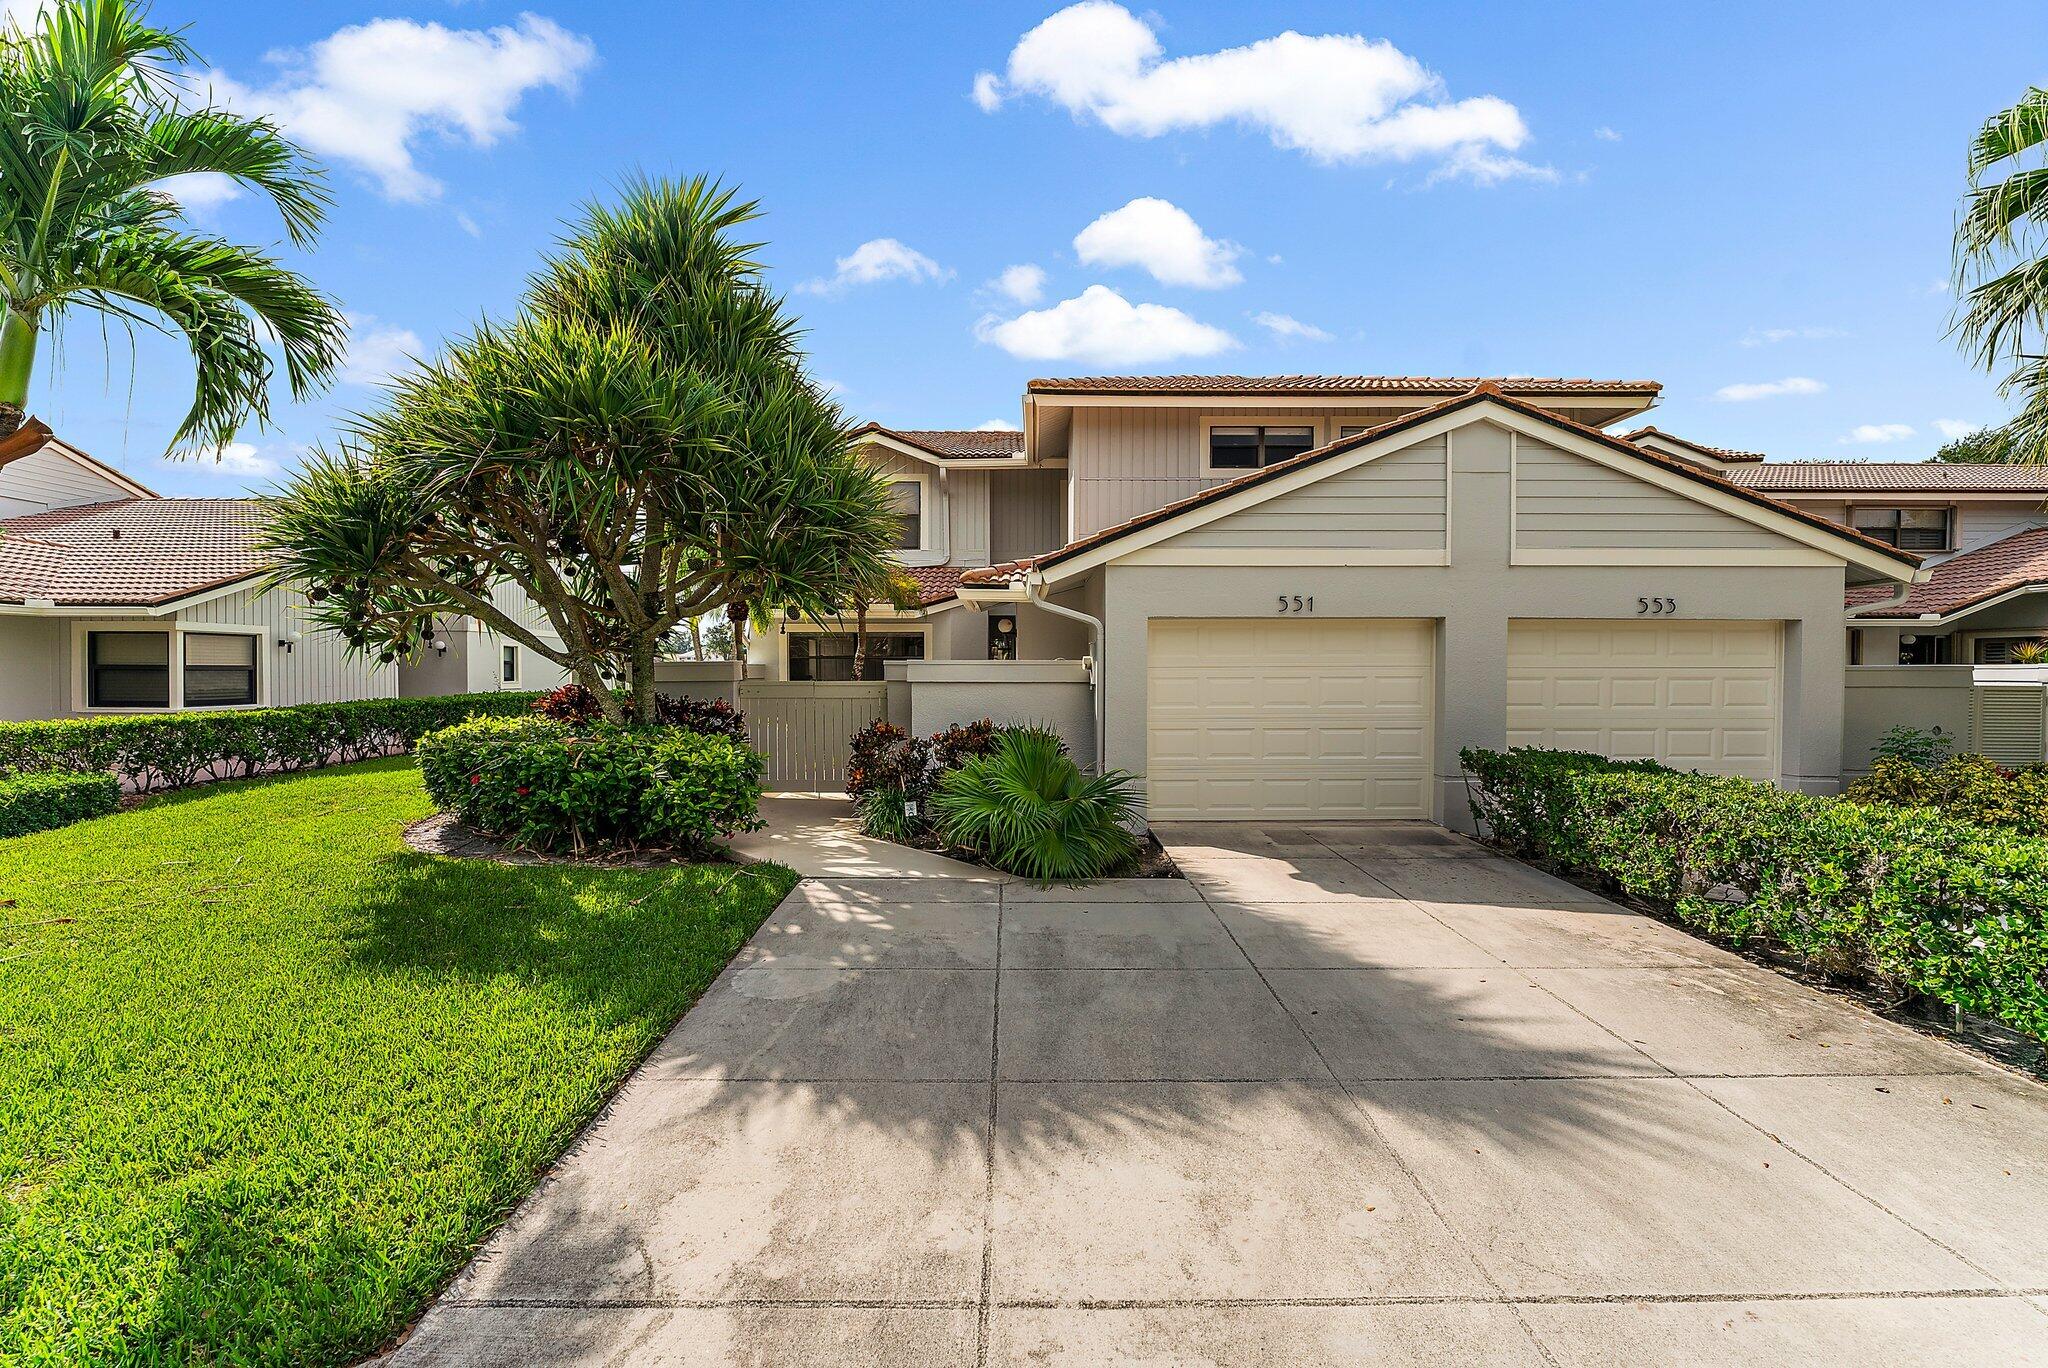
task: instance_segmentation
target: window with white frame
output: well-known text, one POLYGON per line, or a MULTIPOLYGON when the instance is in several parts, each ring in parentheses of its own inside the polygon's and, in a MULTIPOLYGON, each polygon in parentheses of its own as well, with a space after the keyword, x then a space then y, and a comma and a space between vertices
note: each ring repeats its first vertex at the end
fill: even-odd
POLYGON ((257 636, 246 634, 185 632, 182 636, 183 663, 182 680, 184 706, 191 708, 256 704, 257 700, 257 636))
POLYGON ((1852 512, 1852 527, 1868 536, 1905 551, 1936 552, 1950 550, 1952 513, 1951 508, 1857 507, 1852 512))
POLYGON ((108 631, 88 631, 85 644, 87 706, 91 708, 168 708, 170 704, 170 633, 163 631, 108 631))
POLYGON ((1210 426, 1208 437, 1208 461, 1210 470, 1218 472, 1241 472, 1259 469, 1305 453, 1316 446, 1314 425, 1219 425, 1210 426))
POLYGON ((889 502, 896 521, 893 549, 900 551, 916 551, 925 549, 925 485, 922 479, 906 477, 893 480, 888 485, 889 502))
POLYGON ((517 683, 519 679, 519 649, 516 645, 506 644, 501 647, 501 678, 503 683, 517 683))

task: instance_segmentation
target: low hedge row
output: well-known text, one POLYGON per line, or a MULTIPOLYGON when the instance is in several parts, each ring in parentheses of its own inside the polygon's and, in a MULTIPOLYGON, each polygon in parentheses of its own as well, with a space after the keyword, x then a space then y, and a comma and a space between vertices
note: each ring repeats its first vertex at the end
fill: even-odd
POLYGON ((1915 993, 1988 1017, 2048 1042, 2048 840, 1958 820, 1928 808, 1894 808, 1791 793, 1760 782, 1673 772, 1649 762, 1614 763, 1591 755, 1518 749, 1504 753, 1468 748, 1461 756, 1475 783, 1472 811, 1496 841, 1512 852, 1576 874, 1597 876, 1707 932, 1792 955, 1805 964, 1889 991, 1915 993))
POLYGON ((436 805, 473 827, 521 846, 570 853, 655 847, 697 853, 733 832, 757 829, 763 757, 729 737, 663 727, 578 726, 532 715, 520 718, 477 718, 421 737, 415 751, 426 789, 436 805))
POLYGON ((1920 765, 1901 758, 1879 757, 1868 775, 1852 784, 1844 796, 1852 802, 1935 808, 1954 818, 1980 825, 2006 827, 2037 836, 2048 835, 2048 765, 2009 769, 1979 754, 1965 754, 1931 765, 1920 765))
POLYGON ((51 773, 0 777, 0 839, 56 828, 114 812, 119 805, 120 783, 112 774, 51 773))
POLYGON ((476 715, 518 715, 528 712, 536 695, 527 691, 418 698, 376 699, 262 709, 207 711, 0 723, 0 773, 112 772, 135 791, 150 792, 199 782, 372 758, 409 749, 422 735, 476 715))

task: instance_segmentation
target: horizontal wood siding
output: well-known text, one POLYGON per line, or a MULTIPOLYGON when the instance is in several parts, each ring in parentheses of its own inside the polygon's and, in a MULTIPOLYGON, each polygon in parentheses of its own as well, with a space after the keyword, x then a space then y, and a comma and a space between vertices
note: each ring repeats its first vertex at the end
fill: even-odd
POLYGON ((20 516, 103 501, 134 497, 131 491, 56 452, 46 448, 0 468, 0 517, 20 516))
POLYGON ((267 635, 259 649, 264 655, 269 681, 269 704, 275 706, 397 696, 397 668, 348 652, 340 636, 319 630, 304 618, 296 595, 289 590, 257 591, 250 588, 177 612, 178 622, 192 628, 215 624, 263 627, 267 635), (277 644, 295 631, 302 635, 289 652, 277 644))
POLYGON ((1038 469, 989 473, 989 554, 991 563, 1002 563, 1056 549, 1064 544, 1064 490, 1059 471, 1038 469))
POLYGON ((1373 425, 1412 411, 1412 407, 1271 409, 1254 406, 1212 406, 1196 400, 1188 407, 1081 408, 1074 410, 1068 457, 1075 519, 1068 535, 1075 539, 1189 496, 1223 479, 1204 476, 1207 437, 1202 425, 1207 418, 1238 418, 1317 426, 1319 440, 1335 440, 1341 425, 1373 425))
POLYGON ((1725 513, 1541 442, 1522 437, 1516 444, 1515 531, 1517 545, 1531 549, 1762 549, 1785 545, 1784 538, 1725 513))
POLYGON ((745 714, 750 743, 767 758, 766 788, 823 791, 843 791, 852 734, 886 714, 888 690, 884 682, 838 683, 807 683, 744 681, 738 688, 739 707, 745 714))
POLYGON ((1390 550, 1444 549, 1446 528, 1445 443, 1441 438, 1371 460, 1174 538, 1179 546, 1223 548, 1303 547, 1390 550))

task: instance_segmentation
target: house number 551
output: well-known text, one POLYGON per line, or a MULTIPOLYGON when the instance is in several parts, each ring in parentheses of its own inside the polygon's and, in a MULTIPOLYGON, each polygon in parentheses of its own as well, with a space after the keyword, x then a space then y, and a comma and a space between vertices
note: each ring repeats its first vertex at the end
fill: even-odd
POLYGON ((1677 613, 1678 607, 1675 598, 1663 597, 1638 597, 1638 615, 1668 615, 1677 613))
POLYGON ((1278 603, 1278 613, 1283 614, 1313 613, 1314 609, 1314 596, 1292 595, 1277 595, 1278 603))

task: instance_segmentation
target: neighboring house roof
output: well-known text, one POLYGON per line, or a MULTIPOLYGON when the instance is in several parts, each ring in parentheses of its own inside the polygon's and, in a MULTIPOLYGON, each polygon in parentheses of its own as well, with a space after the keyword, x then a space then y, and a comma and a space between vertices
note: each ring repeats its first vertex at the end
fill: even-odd
POLYGON ((1623 440, 1640 443, 1647 438, 1657 438, 1723 462, 1734 463, 1763 462, 1766 458, 1765 453, 1746 451, 1710 446, 1695 442, 1651 425, 1645 425, 1621 435, 1623 440))
POLYGON ((1490 402, 1747 501, 1878 554, 1907 570, 1917 569, 1921 559, 1833 521, 1755 491, 1688 462, 1634 444, 1503 392, 1496 381, 1482 381, 1460 396, 1402 416, 1355 435, 1231 480, 1037 556, 966 572, 962 582, 970 587, 1015 584, 1030 570, 1040 570, 1214 502, 1480 402, 1490 402))
MULTIPOLYGON (((2027 530, 1953 557, 1932 568, 1930 580, 1913 588, 1903 601, 1871 609, 1856 616, 1865 619, 1916 619, 1926 617, 1951 617, 2021 589, 2048 584, 2048 527, 2027 530)), ((1845 599, 1850 607, 1881 603, 1889 596, 1884 586, 1864 586, 1849 590, 1845 599)))
POLYGON ((892 429, 871 421, 856 431, 856 437, 879 436, 891 439, 943 460, 1007 459, 1019 456, 1025 451, 1024 434, 1018 430, 914 430, 892 429))
POLYGON ((1798 462, 1769 462, 1728 472, 1728 477, 1753 489, 1786 493, 2048 493, 2048 466, 1920 462, 1802 461, 1798 462))
POLYGON ((1631 393, 1654 397, 1662 391, 1659 381, 1523 377, 1490 379, 1405 376, 1233 375, 1153 375, 1149 376, 1095 376, 1031 379, 1027 386, 1030 392, 1043 394, 1082 393, 1192 395, 1227 394, 1325 394, 1384 393, 1460 396, 1484 384, 1496 385, 1502 393, 1518 395, 1569 393, 1631 393))
POLYGON ((55 437, 52 430, 38 419, 29 416, 14 433, 0 439, 0 468, 38 453, 46 448, 53 448, 62 456, 140 498, 159 498, 156 492, 120 471, 55 437))
POLYGON ((265 518, 257 500, 148 497, 107 501, 0 520, 0 602, 21 604, 31 600, 50 600, 60 607, 158 606, 251 578, 269 568, 267 558, 254 545, 265 518))

